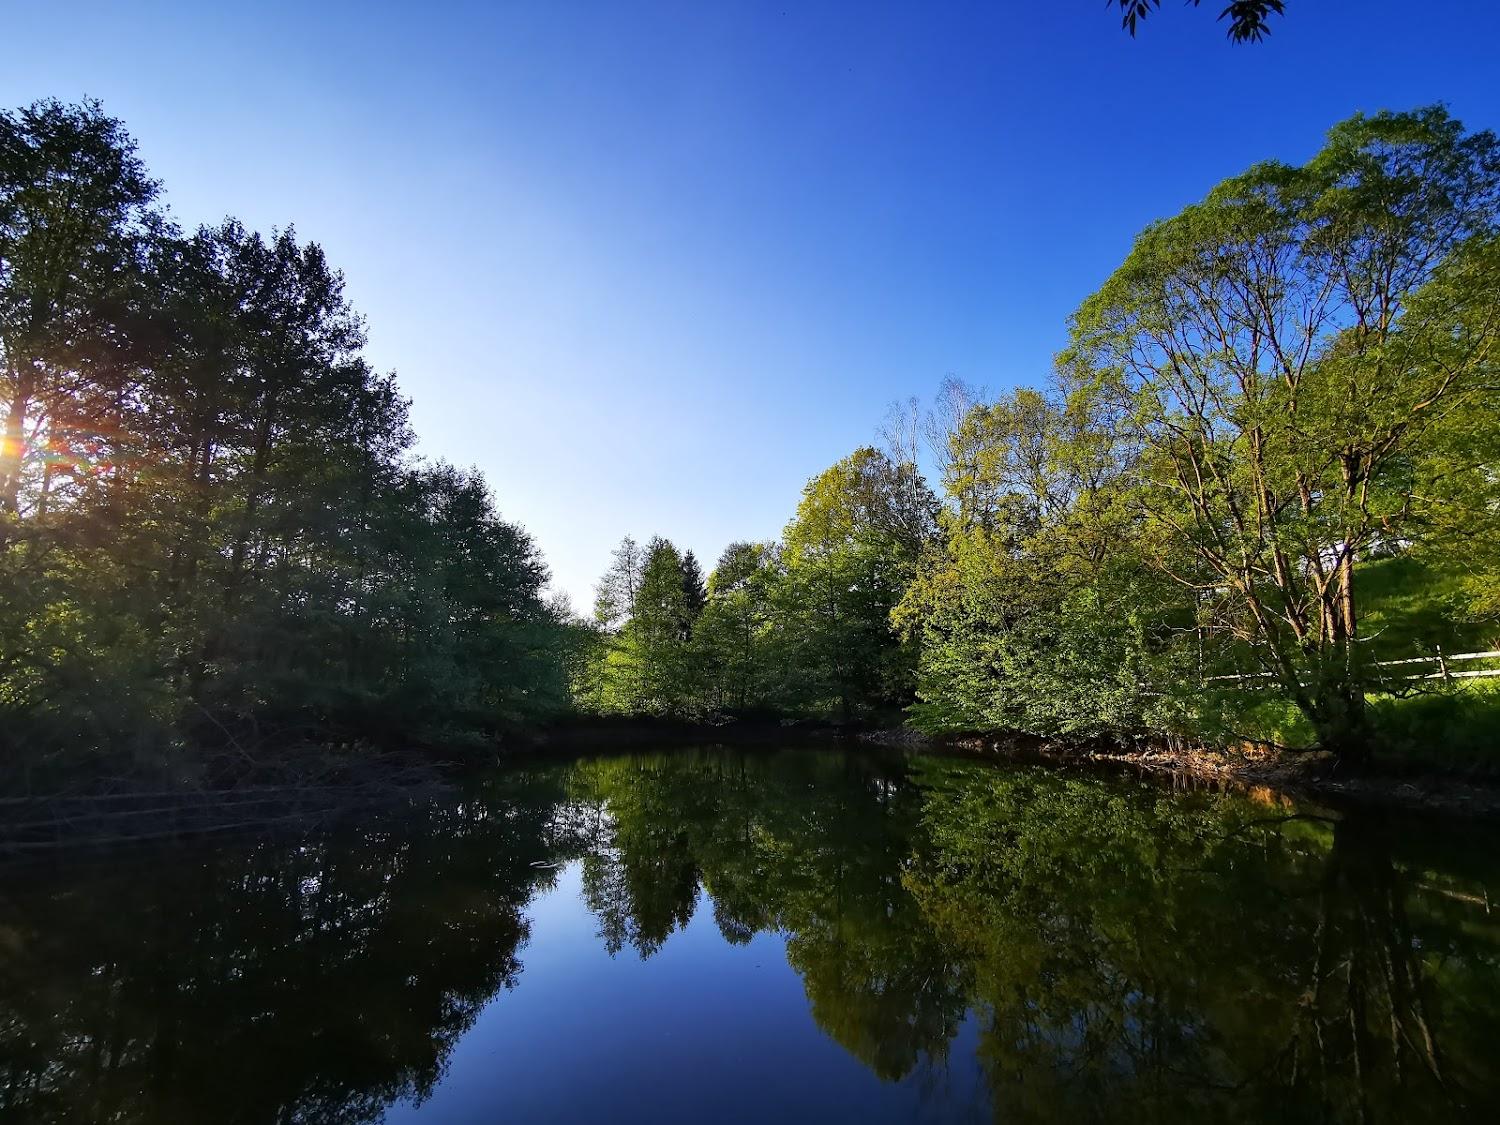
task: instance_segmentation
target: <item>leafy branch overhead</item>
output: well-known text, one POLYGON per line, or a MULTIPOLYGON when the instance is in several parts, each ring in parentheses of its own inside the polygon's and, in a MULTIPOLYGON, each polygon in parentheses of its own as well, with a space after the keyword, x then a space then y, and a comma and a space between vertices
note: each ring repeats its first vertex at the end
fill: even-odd
MULTIPOLYGON (((1232 0, 1219 14, 1220 21, 1228 21, 1228 37, 1236 43, 1261 42, 1270 32, 1270 17, 1284 14, 1284 0, 1232 0)), ((1160 8, 1160 0, 1117 0, 1122 14, 1122 25, 1132 37, 1136 34, 1138 23, 1145 19, 1152 11, 1160 8)), ((1202 0, 1187 0, 1195 7, 1200 6, 1202 0)))

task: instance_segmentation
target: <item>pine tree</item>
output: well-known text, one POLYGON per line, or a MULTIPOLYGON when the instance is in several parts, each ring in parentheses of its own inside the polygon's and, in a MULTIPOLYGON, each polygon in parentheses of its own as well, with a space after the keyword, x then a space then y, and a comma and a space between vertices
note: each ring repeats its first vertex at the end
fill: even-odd
POLYGON ((685 641, 690 637, 697 620, 707 602, 707 592, 705 580, 699 563, 693 551, 689 550, 682 557, 680 567, 685 612, 682 625, 682 636, 685 641))
MULTIPOLYGON (((653 714, 677 714, 691 709, 695 701, 694 678, 687 644, 695 614, 690 605, 685 575, 687 560, 669 540, 655 536, 642 551, 627 537, 600 586, 600 605, 621 623, 604 653, 603 696, 610 709, 653 714), (628 603, 620 602, 626 589, 634 591, 628 603)), ((601 613, 601 623, 611 620, 601 613)))

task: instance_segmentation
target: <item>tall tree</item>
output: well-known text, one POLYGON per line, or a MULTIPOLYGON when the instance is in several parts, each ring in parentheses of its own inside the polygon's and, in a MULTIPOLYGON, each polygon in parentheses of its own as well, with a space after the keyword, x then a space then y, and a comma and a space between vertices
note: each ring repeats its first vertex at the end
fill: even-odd
POLYGON ((685 589, 683 558, 671 541, 657 536, 646 545, 640 579, 625 636, 632 672, 630 678, 634 709, 658 713, 679 712, 691 695, 687 640, 690 628, 690 609, 685 589))
POLYGON ((775 544, 736 542, 726 547, 707 582, 707 601, 694 629, 694 655, 703 672, 709 707, 739 712, 772 707, 779 701, 778 646, 771 595, 779 576, 775 544))
POLYGON ((688 550, 682 556, 681 569, 685 615, 684 626, 686 634, 691 632, 693 626, 706 603, 707 595, 705 580, 700 564, 692 551, 688 550))
POLYGON ((0 410, 7 428, 0 444, 0 738, 12 763, 63 762, 82 753, 113 754, 123 770, 222 745, 238 752, 214 759, 228 771, 246 767, 258 742, 287 749, 322 740, 453 744, 566 706, 567 625, 541 598, 546 570, 525 532, 502 520, 478 475, 411 463, 408 408, 391 375, 376 374, 362 357, 363 329, 322 249, 287 230, 264 237, 231 220, 184 237, 151 209, 155 191, 122 127, 95 104, 42 103, 0 117, 0 410))
POLYGON ((1140 485, 1135 495, 1160 570, 1203 601, 1207 627, 1278 685, 1316 727, 1324 744, 1357 758, 1372 744, 1363 698, 1371 682, 1367 649, 1360 644, 1356 566, 1374 547, 1412 537, 1428 505, 1427 473, 1456 470, 1425 455, 1477 396, 1491 395, 1499 324, 1492 295, 1500 278, 1500 144, 1490 132, 1468 133, 1441 108, 1354 117, 1333 128, 1322 151, 1300 168, 1271 161, 1219 185, 1205 201, 1144 232, 1126 262, 1077 313, 1072 352, 1064 359, 1076 402, 1111 418, 1140 485))
POLYGON ((48 465, 67 464, 69 472, 97 471, 110 463, 110 446, 122 429, 132 375, 130 348, 138 291, 134 284, 147 235, 160 221, 151 208, 157 193, 120 121, 106 115, 97 101, 70 106, 49 99, 0 116, 0 413, 0 517, 8 525, 22 514, 25 489, 44 490, 48 465))
POLYGON ((617 629, 629 618, 639 589, 644 556, 637 542, 626 534, 612 554, 611 564, 597 587, 595 601, 595 618, 605 629, 617 629))
POLYGON ((935 530, 936 501, 921 483, 915 464, 899 464, 874 449, 864 447, 808 482, 794 519, 784 532, 784 575, 776 595, 793 648, 792 657, 808 704, 824 707, 845 720, 861 718, 875 710, 905 703, 909 690, 914 650, 900 642, 889 619, 935 530))

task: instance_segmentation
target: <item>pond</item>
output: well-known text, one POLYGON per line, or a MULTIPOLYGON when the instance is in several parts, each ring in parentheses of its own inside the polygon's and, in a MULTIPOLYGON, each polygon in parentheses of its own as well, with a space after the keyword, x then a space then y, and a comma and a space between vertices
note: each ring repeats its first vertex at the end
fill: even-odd
POLYGON ((515 765, 417 813, 294 838, 205 842, 0 869, 0 1117, 7 1121, 187 1123, 788 1122, 1500 1120, 1500 857, 1493 830, 1294 806, 1272 796, 1185 792, 1136 780, 926 756, 791 748, 774 751, 695 750, 515 765))

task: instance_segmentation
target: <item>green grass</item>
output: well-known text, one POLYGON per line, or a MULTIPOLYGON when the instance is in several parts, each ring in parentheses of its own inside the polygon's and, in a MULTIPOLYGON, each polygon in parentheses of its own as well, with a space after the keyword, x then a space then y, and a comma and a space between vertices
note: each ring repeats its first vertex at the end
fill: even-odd
POLYGON ((1441 569, 1405 555, 1368 561, 1357 568, 1355 584, 1360 616, 1360 632, 1370 643, 1376 660, 1400 659, 1432 653, 1439 647, 1449 653, 1488 650, 1500 643, 1500 622, 1476 616, 1472 611, 1472 592, 1466 585, 1466 576, 1458 569, 1441 569))
MULTIPOLYGON (((1475 611, 1473 581, 1460 565, 1441 566, 1405 555, 1368 561, 1357 569, 1356 590, 1360 603, 1362 635, 1369 639, 1376 660, 1402 659, 1441 651, 1450 654, 1500 648, 1500 621, 1475 611)), ((1419 695, 1372 694, 1369 698, 1371 717, 1380 738, 1378 758, 1390 766, 1500 777, 1500 679, 1430 681, 1419 695)), ((1458 667, 1463 671, 1495 666, 1495 662, 1468 662, 1458 667)))
MULTIPOLYGON (((1419 694, 1400 696, 1377 692, 1367 696, 1370 718, 1377 733, 1376 764, 1397 771, 1433 772, 1500 778, 1500 678, 1488 680, 1461 680, 1446 684, 1434 682, 1419 694)), ((1312 726, 1291 701, 1269 696, 1241 701, 1228 725, 1236 736, 1266 740, 1292 748, 1311 748, 1316 742, 1312 726)))
MULTIPOLYGON (((1377 661, 1407 659, 1441 652, 1452 654, 1500 648, 1500 621, 1475 612, 1473 585, 1461 566, 1446 568, 1405 555, 1367 561, 1358 567, 1356 585, 1360 609, 1360 632, 1370 645, 1370 656, 1377 661)), ((1371 693, 1368 697, 1371 719, 1378 736, 1377 762, 1388 768, 1500 777, 1500 678, 1425 682, 1415 694, 1371 693)), ((1284 698, 1244 696, 1221 701, 1219 707, 1233 733, 1298 749, 1315 744, 1314 730, 1294 704, 1284 698)), ((1500 667, 1500 661, 1466 662, 1453 670, 1500 667)))
POLYGON ((1383 763, 1427 770, 1500 777, 1500 679, 1457 681, 1432 692, 1403 698, 1388 695, 1370 696, 1371 717, 1380 736, 1378 755, 1383 763))

